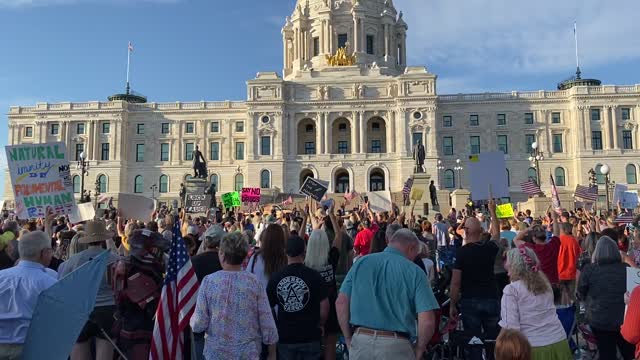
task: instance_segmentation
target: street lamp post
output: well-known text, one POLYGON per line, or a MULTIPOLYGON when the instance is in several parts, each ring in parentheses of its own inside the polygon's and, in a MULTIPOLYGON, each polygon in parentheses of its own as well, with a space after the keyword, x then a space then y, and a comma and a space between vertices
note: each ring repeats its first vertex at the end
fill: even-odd
POLYGON ((540 145, 536 142, 531 143, 531 153, 529 159, 530 162, 535 166, 536 172, 536 177, 537 185, 541 187, 541 180, 539 162, 543 160, 544 160, 544 156, 543 152, 539 150, 538 145, 540 145))
POLYGON ((96 179, 95 184, 95 192, 94 207, 97 208, 98 204, 98 198, 101 193, 100 192, 101 183, 99 179, 96 179))
POLYGON ((459 189, 462 189, 462 183, 461 172, 463 169, 462 165, 461 164, 461 160, 459 159, 456 160, 456 165, 454 168, 457 172, 458 181, 459 185, 459 189))
POLYGON ((152 189, 152 199, 155 200, 155 193, 158 188, 157 184, 153 184, 150 188, 151 191, 152 189))
POLYGON ((84 203, 85 198, 84 197, 84 181, 85 175, 87 175, 89 171, 89 162, 90 161, 86 160, 86 156, 85 151, 81 152, 79 156, 79 160, 77 162, 77 170, 79 170, 81 175, 81 180, 80 199, 79 203, 84 203))
POLYGON ((594 169, 592 168, 588 171, 590 187, 591 186, 597 186, 597 175, 594 169))
POLYGON ((611 188, 615 187, 615 182, 612 182, 610 178, 610 167, 606 164, 604 164, 600 169, 601 174, 605 176, 605 189, 606 201, 607 211, 611 210, 610 196, 610 192, 611 188))
POLYGON ((438 178, 438 185, 439 189, 442 189, 442 172, 445 168, 442 162, 442 160, 438 160, 437 164, 438 178))

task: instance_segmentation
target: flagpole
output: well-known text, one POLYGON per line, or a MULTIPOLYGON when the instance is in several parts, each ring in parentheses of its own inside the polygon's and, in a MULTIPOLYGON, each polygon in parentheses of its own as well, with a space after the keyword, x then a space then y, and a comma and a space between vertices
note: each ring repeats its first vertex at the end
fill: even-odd
POLYGON ((126 94, 129 95, 130 91, 129 78, 130 80, 130 61, 131 47, 131 43, 129 42, 127 50, 127 63, 126 82, 126 94))
POLYGON ((577 21, 574 21, 574 31, 575 49, 575 53, 577 69, 576 75, 577 79, 580 79, 581 73, 580 69, 579 54, 578 42, 577 25, 577 21))

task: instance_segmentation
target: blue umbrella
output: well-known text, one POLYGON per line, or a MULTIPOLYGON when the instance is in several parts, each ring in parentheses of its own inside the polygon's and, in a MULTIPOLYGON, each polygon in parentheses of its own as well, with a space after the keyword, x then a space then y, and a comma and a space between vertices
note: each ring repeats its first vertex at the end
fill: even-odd
POLYGON ((27 335, 23 353, 23 360, 49 359, 54 360, 66 360, 82 329, 94 308, 98 289, 103 280, 106 268, 108 249, 66 276, 39 295, 37 303, 27 335))

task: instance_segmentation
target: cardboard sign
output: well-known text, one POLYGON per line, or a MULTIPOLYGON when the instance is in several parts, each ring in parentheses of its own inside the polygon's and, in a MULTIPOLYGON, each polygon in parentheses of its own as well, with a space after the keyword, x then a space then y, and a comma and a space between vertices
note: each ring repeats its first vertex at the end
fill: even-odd
POLYGON ((321 181, 311 177, 307 177, 300 190, 301 193, 309 196, 316 201, 321 202, 323 198, 328 190, 328 186, 321 181))
POLYGON ((514 215, 514 210, 512 204, 508 203, 507 204, 497 205, 496 210, 496 212, 497 218, 501 219, 508 218, 513 218, 515 214, 514 215))
POLYGON ((613 198, 612 202, 615 208, 616 205, 617 207, 618 202, 622 200, 622 194, 628 190, 628 186, 625 184, 620 184, 616 183, 613 194, 613 198))
POLYGON ((144 221, 148 221, 155 208, 155 200, 139 195, 124 193, 120 193, 118 196, 118 208, 125 219, 131 219, 144 221))
POLYGON ((640 269, 634 268, 629 268, 631 267, 627 268, 627 290, 630 294, 636 287, 640 286, 640 269))
POLYGON ((634 209, 639 206, 638 205, 639 200, 638 196, 638 192, 639 191, 636 190, 632 191, 625 191, 621 194, 620 201, 621 207, 625 209, 634 209))
POLYGON ((96 214, 95 208, 94 208, 92 203, 84 203, 82 204, 78 204, 76 210, 72 212, 68 215, 69 217, 69 221, 73 224, 81 223, 82 222, 92 220, 95 218, 96 214))
POLYGON ((199 195, 193 194, 187 194, 185 200, 185 212, 193 214, 202 214, 206 213, 212 196, 203 194, 199 195))
POLYGON ((14 192, 17 216, 21 219, 44 217, 48 208, 52 209, 57 214, 69 214, 76 210, 76 203, 73 191, 73 183, 65 144, 61 142, 54 142, 50 143, 16 145, 5 147, 12 188, 14 192))
POLYGON ((424 194, 424 189, 421 189, 414 187, 411 189, 410 198, 411 200, 420 201, 422 198, 424 194))
POLYGON ((392 206, 391 195, 390 191, 378 191, 376 192, 369 192, 367 193, 369 204, 369 208, 374 212, 388 212, 392 211, 392 206))
POLYGON ((259 188, 243 188, 241 194, 241 202, 244 203, 259 203, 261 198, 261 189, 259 188))
POLYGON ((221 198, 225 208, 228 209, 241 206, 240 196, 239 192, 232 192, 224 194, 223 194, 221 198))
POLYGON ((505 198, 510 197, 507 181, 507 177, 505 157, 504 153, 500 152, 489 152, 471 156, 468 166, 468 178, 470 181, 471 196, 474 201, 489 200, 489 188, 492 188, 493 198, 505 198))

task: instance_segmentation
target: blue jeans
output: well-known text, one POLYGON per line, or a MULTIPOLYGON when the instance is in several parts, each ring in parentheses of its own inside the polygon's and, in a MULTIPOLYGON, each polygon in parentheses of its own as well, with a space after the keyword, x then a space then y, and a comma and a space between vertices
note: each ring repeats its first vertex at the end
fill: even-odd
POLYGON ((322 359, 323 355, 320 341, 315 342, 294 344, 277 344, 278 358, 280 360, 317 360, 322 359))
MULTIPOLYGON (((495 340, 497 338, 499 331, 498 323, 500 318, 500 307, 498 299, 486 298, 463 298, 460 302, 461 319, 463 324, 465 334, 481 337, 482 339, 495 340)), ((465 359, 476 360, 482 360, 482 347, 474 346, 465 346, 465 359)), ((495 342, 491 342, 485 346, 487 356, 487 360, 494 360, 494 350, 495 342)))
POLYGON ((204 360, 203 349, 204 351, 204 346, 205 342, 204 333, 194 333, 193 336, 194 345, 195 351, 196 353, 192 355, 192 359, 195 360, 204 360))

